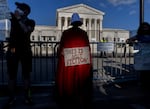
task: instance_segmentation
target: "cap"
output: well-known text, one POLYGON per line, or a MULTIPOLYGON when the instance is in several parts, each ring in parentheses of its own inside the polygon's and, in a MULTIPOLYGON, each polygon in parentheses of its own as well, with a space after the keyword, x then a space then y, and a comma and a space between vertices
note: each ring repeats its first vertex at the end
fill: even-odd
POLYGON ((83 24, 80 18, 78 13, 73 13, 72 17, 71 18, 71 25, 75 25, 80 26, 83 24))
POLYGON ((28 4, 24 3, 15 2, 15 5, 20 9, 26 13, 28 15, 31 11, 30 6, 28 4))

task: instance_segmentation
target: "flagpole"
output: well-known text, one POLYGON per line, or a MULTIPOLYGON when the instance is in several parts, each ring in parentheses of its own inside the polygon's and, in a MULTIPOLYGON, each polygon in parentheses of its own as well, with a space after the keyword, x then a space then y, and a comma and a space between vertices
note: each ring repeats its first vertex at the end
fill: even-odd
POLYGON ((139 10, 140 8, 140 14, 139 12, 140 16, 139 23, 140 24, 144 22, 144 0, 140 0, 140 6, 139 10))

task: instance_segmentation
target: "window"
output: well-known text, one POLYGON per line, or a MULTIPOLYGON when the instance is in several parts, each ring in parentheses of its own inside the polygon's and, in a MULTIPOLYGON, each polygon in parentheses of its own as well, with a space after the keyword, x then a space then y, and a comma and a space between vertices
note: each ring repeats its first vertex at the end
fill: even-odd
POLYGON ((35 39, 34 35, 33 35, 31 40, 34 41, 35 39))
POLYGON ((47 40, 46 39, 43 35, 42 38, 43 36, 43 41, 47 40))
POLYGON ((40 41, 40 36, 38 36, 38 41, 40 41))

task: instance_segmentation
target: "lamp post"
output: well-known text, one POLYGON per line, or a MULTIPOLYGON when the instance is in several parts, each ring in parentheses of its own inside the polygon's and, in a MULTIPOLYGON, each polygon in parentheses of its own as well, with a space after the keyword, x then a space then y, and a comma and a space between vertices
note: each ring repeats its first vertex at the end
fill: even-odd
POLYGON ((139 18, 140 16, 139 23, 140 24, 144 22, 144 0, 140 0, 140 9, 139 7, 140 11, 139 9, 140 13, 140 15, 139 18))

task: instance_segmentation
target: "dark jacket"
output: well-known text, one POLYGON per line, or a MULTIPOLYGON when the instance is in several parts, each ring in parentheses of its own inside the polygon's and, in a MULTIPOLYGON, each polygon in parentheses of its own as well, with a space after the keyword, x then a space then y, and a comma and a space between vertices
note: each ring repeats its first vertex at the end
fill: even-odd
POLYGON ((12 16, 10 20, 11 22, 11 28, 9 42, 9 48, 14 48, 17 50, 15 51, 22 52, 28 50, 30 50, 31 46, 30 48, 30 36, 34 29, 35 25, 35 21, 31 19, 29 19, 27 18, 22 20, 21 23, 22 21, 25 25, 30 27, 31 29, 30 31, 26 32, 24 31, 22 27, 21 27, 19 23, 21 21, 17 19, 16 19, 14 15, 12 13, 11 16, 12 16))

